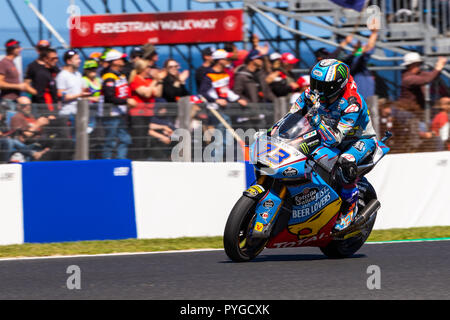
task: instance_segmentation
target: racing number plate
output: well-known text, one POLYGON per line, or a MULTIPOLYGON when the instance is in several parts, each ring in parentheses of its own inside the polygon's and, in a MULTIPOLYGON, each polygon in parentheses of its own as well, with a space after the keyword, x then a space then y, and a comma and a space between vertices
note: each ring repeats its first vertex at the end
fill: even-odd
POLYGON ((288 151, 281 147, 276 146, 272 142, 268 141, 262 152, 258 153, 258 159, 266 164, 270 167, 277 167, 281 165, 284 161, 291 157, 291 155, 288 151))

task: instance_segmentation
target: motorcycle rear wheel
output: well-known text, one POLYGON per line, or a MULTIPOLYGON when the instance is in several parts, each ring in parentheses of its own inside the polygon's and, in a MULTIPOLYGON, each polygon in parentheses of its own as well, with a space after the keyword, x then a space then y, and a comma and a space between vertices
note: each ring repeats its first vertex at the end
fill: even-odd
POLYGON ((252 239, 251 234, 256 217, 255 208, 257 203, 258 202, 245 196, 242 196, 237 202, 233 208, 228 218, 224 232, 223 240, 225 252, 230 259, 236 262, 246 262, 255 258, 264 248, 268 240, 269 239, 252 239))
MULTIPOLYGON (((350 257, 360 249, 370 235, 376 220, 377 213, 375 212, 360 231, 360 232, 349 238, 344 240, 332 240, 327 246, 319 248, 323 254, 330 258, 337 259, 350 257)), ((365 190, 364 193, 360 191, 358 203, 358 212, 361 212, 365 205, 369 203, 373 199, 377 199, 376 193, 374 189, 367 179, 363 178, 358 185, 362 185, 365 190)))

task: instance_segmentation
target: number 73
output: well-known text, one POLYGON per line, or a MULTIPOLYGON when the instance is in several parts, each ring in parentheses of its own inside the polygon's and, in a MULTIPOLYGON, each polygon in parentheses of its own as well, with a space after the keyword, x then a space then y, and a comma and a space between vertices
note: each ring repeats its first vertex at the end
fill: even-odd
POLYGON ((277 165, 281 163, 290 157, 290 155, 288 152, 281 148, 274 146, 272 143, 268 142, 266 146, 266 149, 259 153, 258 152, 258 157, 262 157, 265 154, 267 154, 266 159, 271 163, 277 165))

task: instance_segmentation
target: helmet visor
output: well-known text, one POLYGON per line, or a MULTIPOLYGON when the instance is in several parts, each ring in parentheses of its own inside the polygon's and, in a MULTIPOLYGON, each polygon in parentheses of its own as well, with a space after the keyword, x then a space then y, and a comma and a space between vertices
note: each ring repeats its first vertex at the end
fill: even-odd
POLYGON ((335 82, 327 82, 318 80, 311 77, 310 82, 310 87, 311 91, 313 91, 317 90, 321 99, 330 99, 335 96, 340 92, 340 88, 338 84, 335 82))

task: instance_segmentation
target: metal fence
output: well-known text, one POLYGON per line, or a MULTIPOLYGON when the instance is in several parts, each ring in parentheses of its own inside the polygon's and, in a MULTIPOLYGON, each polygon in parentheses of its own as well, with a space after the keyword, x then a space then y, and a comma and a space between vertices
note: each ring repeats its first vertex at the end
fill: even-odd
MULTIPOLYGON (((211 110, 204 104, 195 104, 190 102, 189 97, 183 97, 176 103, 155 103, 152 117, 121 116, 106 117, 100 113, 108 106, 89 103, 85 100, 79 100, 76 115, 60 115, 46 105, 32 104, 30 115, 24 116, 22 111, 14 110, 6 110, 0 119, 4 125, 3 133, 0 137, 0 161, 4 163, 13 161, 37 161, 104 159, 109 158, 127 158, 133 160, 168 161, 236 161, 239 157, 239 145, 225 125, 229 124, 245 144, 251 144, 256 131, 269 128, 289 110, 290 106, 285 98, 279 98, 273 103, 251 104, 245 107, 235 104, 211 110), (232 155, 226 154, 213 158, 205 157, 205 150, 210 150, 214 144, 225 149, 231 144, 232 155), (24 121, 30 123, 38 121, 43 125, 33 133, 23 126, 24 121), (178 153, 180 146, 184 152, 178 153)), ((394 136, 388 143, 392 153, 419 152, 447 150, 447 142, 425 122, 425 112, 408 110, 408 106, 401 105, 397 103, 381 100, 379 106, 378 119, 372 118, 380 138, 386 130, 393 132, 394 136)), ((433 108, 431 119, 440 111, 433 108)))
MULTIPOLYGON (((397 23, 400 27, 413 28, 415 22, 419 26, 427 25, 427 30, 422 30, 422 31, 435 36, 439 34, 447 36, 450 29, 450 5, 449 1, 443 0, 372 0, 367 4, 372 5, 377 5, 385 15, 385 23, 391 24, 392 32, 396 32, 395 26, 397 23)), ((398 32, 403 31, 400 28, 398 32)))

